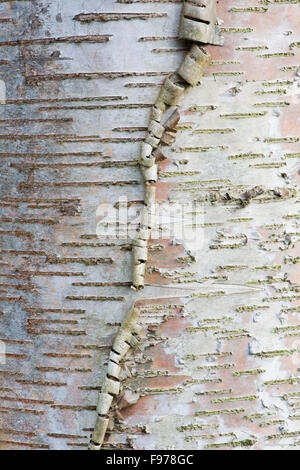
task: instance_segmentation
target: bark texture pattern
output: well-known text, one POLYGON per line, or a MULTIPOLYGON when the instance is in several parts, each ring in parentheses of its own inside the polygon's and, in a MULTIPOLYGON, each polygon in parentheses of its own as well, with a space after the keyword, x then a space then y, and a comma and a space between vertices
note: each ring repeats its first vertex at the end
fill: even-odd
POLYGON ((131 351, 122 365, 121 394, 113 406, 103 449, 300 449, 299 402, 300 301, 299 286, 299 43, 299 1, 222 0, 216 7, 226 45, 206 47, 213 59, 199 84, 181 101, 176 143, 163 150, 167 159, 160 163, 156 201, 196 201, 202 203, 201 246, 199 250, 185 241, 163 238, 150 240, 144 292, 131 292, 132 255, 128 243, 112 239, 104 241, 96 236, 97 225, 103 215, 99 207, 104 202, 116 204, 126 194, 129 205, 143 203, 144 187, 138 164, 140 143, 145 139, 151 109, 166 75, 178 69, 191 44, 178 39, 182 2, 178 0, 92 0, 88 2, 32 0, 0 3, 0 70, 7 89, 6 105, 0 107, 0 160, 1 168, 0 339, 6 344, 6 363, 1 365, 0 449, 86 449, 94 426, 99 384, 103 383, 114 337, 128 309, 136 302, 143 328, 139 346, 131 351))

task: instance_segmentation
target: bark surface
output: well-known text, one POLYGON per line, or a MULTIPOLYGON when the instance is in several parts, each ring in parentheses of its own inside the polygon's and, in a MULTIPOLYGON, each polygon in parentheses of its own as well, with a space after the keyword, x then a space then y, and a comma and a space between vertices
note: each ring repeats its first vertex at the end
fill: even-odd
POLYGON ((103 449, 300 449, 299 411, 300 290, 299 281, 299 76, 299 1, 278 1, 222 0, 216 7, 226 45, 206 47, 213 59, 200 83, 180 102, 176 144, 163 150, 167 159, 159 163, 158 205, 195 202, 199 217, 196 227, 190 227, 194 219, 177 213, 188 233, 195 228, 197 239, 164 236, 164 220, 160 237, 150 241, 145 290, 137 293, 131 290, 132 257, 129 240, 97 236, 105 221, 105 209, 118 204, 126 196, 129 207, 137 207, 144 200, 144 186, 138 165, 140 143, 145 139, 150 109, 167 74, 177 70, 191 44, 178 39, 181 0, 54 0, 0 1, 0 78, 6 84, 6 104, 0 106, 1 223, 0 284, 0 338, 7 354, 0 367, 0 449, 86 449, 95 421, 98 392, 107 370, 107 363, 114 337, 128 309, 136 302, 141 312, 142 338, 140 345, 128 354, 122 368, 123 395, 113 407, 103 449))

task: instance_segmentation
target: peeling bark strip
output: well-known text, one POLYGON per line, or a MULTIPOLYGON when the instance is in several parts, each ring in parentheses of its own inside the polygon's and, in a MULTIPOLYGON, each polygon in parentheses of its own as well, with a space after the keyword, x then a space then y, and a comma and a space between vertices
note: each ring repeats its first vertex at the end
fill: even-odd
POLYGON ((161 89, 155 104, 152 108, 148 128, 147 137, 141 146, 140 155, 140 167, 146 186, 145 201, 141 225, 137 239, 134 243, 133 254, 133 280, 132 287, 136 290, 141 290, 144 286, 144 282, 146 266, 148 256, 147 243, 150 238, 155 216, 154 211, 156 195, 156 187, 152 185, 157 182, 158 174, 158 167, 157 162, 164 159, 163 155, 159 148, 160 144, 170 145, 175 141, 176 133, 174 130, 179 121, 180 117, 177 109, 163 125, 161 123, 164 113, 169 106, 176 106, 185 90, 191 85, 195 86, 199 81, 204 72, 206 66, 210 60, 210 55, 204 50, 194 45, 182 64, 179 69, 178 74, 172 74, 167 77, 161 89))
MULTIPOLYGON (((163 160, 163 155, 160 149, 160 144, 172 145, 176 138, 176 134, 174 130, 180 119, 177 108, 162 126, 161 122, 165 112, 169 106, 176 106, 184 92, 191 86, 196 86, 210 61, 210 55, 203 49, 193 44, 190 52, 186 56, 177 73, 167 76, 156 101, 151 110, 147 136, 140 148, 140 167, 145 183, 145 196, 142 217, 137 237, 134 241, 132 249, 133 261, 133 273, 132 288, 137 291, 144 288, 145 282, 146 265, 148 258, 148 244, 153 226, 155 215, 156 185, 158 177, 158 167, 157 162, 163 160)), ((119 364, 130 348, 137 343, 136 337, 141 331, 138 321, 140 313, 138 309, 133 308, 126 316, 113 343, 107 375, 100 394, 97 410, 98 414, 94 432, 88 450, 101 450, 109 422, 109 413, 113 400, 120 392, 120 376, 121 368, 119 364)), ((205 5, 201 2, 185 3, 183 7, 183 32, 181 27, 181 37, 197 41, 217 44, 215 24, 216 20, 215 14, 216 6, 215 0, 205 0, 205 5), (187 15, 191 15, 198 19, 205 20, 205 24, 201 22, 200 31, 191 23, 186 24, 187 15), (199 10, 193 11, 194 3, 199 4, 199 10), (203 33, 203 24, 207 31, 203 33)))
POLYGON ((120 379, 121 368, 120 363, 124 358, 130 348, 135 346, 138 342, 137 336, 141 333, 141 328, 138 323, 140 314, 139 309, 133 307, 126 315, 118 332, 115 338, 110 355, 106 378, 105 379, 98 397, 97 414, 97 418, 95 427, 89 447, 89 450, 100 450, 109 424, 109 412, 114 398, 116 398, 120 393, 121 388, 120 379))
POLYGON ((101 22, 115 21, 126 20, 133 20, 137 19, 144 20, 148 20, 154 18, 158 18, 165 17, 168 15, 165 13, 83 13, 76 15, 73 19, 82 23, 89 23, 94 21, 101 22))
POLYGON ((162 126, 161 123, 164 113, 169 106, 176 106, 184 92, 191 86, 195 86, 199 81, 210 61, 210 56, 203 48, 193 45, 190 52, 186 56, 177 73, 172 74, 167 77, 161 89, 155 104, 151 111, 150 120, 147 137, 141 146, 140 157, 140 167, 146 185, 145 206, 143 211, 140 231, 137 239, 134 243, 133 254, 133 283, 132 287, 136 290, 141 290, 144 286, 145 271, 148 257, 147 242, 150 238, 155 215, 153 213, 155 205, 155 199, 156 187, 149 185, 157 183, 158 173, 158 168, 157 161, 161 160, 161 152, 159 148, 160 144, 171 145, 176 140, 176 131, 174 130, 179 121, 180 116, 177 109, 162 126), (159 155, 158 160, 156 156, 158 151, 159 155))

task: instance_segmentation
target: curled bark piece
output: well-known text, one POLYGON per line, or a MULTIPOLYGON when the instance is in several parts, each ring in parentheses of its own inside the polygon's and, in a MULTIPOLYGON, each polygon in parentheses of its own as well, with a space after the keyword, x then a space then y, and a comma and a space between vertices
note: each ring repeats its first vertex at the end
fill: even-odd
MULTIPOLYGON (((141 227, 147 227, 150 231, 151 232, 152 229, 155 224, 155 209, 154 207, 152 211, 150 205, 149 207, 145 207, 142 213, 141 222, 141 227)), ((140 239, 144 239, 145 238, 139 237, 140 239)), ((150 233, 149 235, 148 240, 150 237, 150 233)))
POLYGON ((145 142, 144 141, 141 145, 140 152, 140 164, 144 166, 149 167, 153 166, 155 163, 155 158, 152 154, 153 147, 149 144, 145 142))
POLYGON ((148 251, 147 247, 139 247, 135 246, 134 245, 133 250, 134 263, 146 263, 148 255, 148 251))
POLYGON ((176 127, 180 120, 180 114, 178 110, 179 109, 176 109, 167 120, 164 125, 164 128, 167 130, 172 130, 176 127))
POLYGON ((100 451, 102 446, 102 442, 101 444, 96 444, 91 441, 89 444, 88 450, 89 449, 91 451, 100 451))
POLYGON ((106 415, 108 414, 113 400, 113 396, 109 394, 105 393, 100 393, 98 399, 97 411, 99 415, 106 415))
POLYGON ((172 74, 167 77, 162 87, 158 98, 157 103, 163 103, 170 106, 174 106, 177 105, 181 97, 185 90, 185 86, 184 85, 177 74, 172 74))
POLYGON ((194 0, 190 2, 188 1, 184 3, 179 34, 180 38, 198 42, 218 45, 222 45, 223 41, 220 35, 220 31, 216 24, 217 24, 216 8, 216 0, 194 0))
POLYGON ((154 203, 155 205, 156 195, 156 187, 157 186, 148 184, 147 186, 146 184, 146 188, 144 200, 144 204, 148 207, 153 205, 154 203))
POLYGON ((159 139, 161 138, 165 130, 163 126, 157 122, 153 120, 151 121, 150 122, 148 128, 149 132, 155 137, 159 139))
POLYGON ((166 132, 165 132, 161 140, 161 144, 162 143, 166 145, 170 146, 175 142, 176 138, 176 133, 174 132, 168 131, 166 132))
MULTIPOLYGON (((114 348, 120 355, 123 358, 127 353, 130 348, 130 344, 121 340, 122 339, 118 339, 114 346, 114 348)), ((132 337, 130 337, 129 342, 131 338, 132 337)))
POLYGON ((142 239, 137 238, 137 239, 133 241, 132 246, 133 244, 133 247, 143 248, 147 247, 147 241, 142 239))
POLYGON ((117 352, 118 354, 118 352, 116 349, 116 344, 119 342, 129 342, 131 337, 131 333, 122 327, 121 327, 118 332, 115 338, 113 345, 113 350, 117 352))
MULTIPOLYGON (((104 440, 105 435, 108 427, 109 421, 109 419, 107 418, 102 417, 98 416, 97 419, 91 444, 95 445, 97 447, 97 444, 101 446, 104 440)), ((92 450, 98 450, 97 448, 95 449, 92 450)))
POLYGON ((186 0, 184 3, 182 14, 185 16, 197 19, 201 21, 215 24, 217 16, 216 9, 216 0, 186 0))
POLYGON ((114 362, 117 363, 119 363, 121 359, 121 356, 115 352, 113 351, 111 351, 110 354, 109 359, 114 362))
POLYGON ((155 106, 154 105, 151 109, 150 116, 150 120, 152 120, 157 122, 160 123, 163 117, 163 111, 155 106))
POLYGON ((142 167, 142 171, 145 182, 156 182, 158 177, 158 168, 156 164, 152 165, 154 166, 148 168, 146 167, 142 167))
POLYGON ((140 226, 138 230, 138 233, 139 239, 143 240, 148 241, 150 237, 150 228, 147 226, 140 226))
POLYGON ((160 139, 156 137, 149 133, 148 132, 147 138, 146 136, 145 142, 154 148, 157 148, 159 144, 160 140, 160 139))
POLYGON ((140 264, 134 265, 133 270, 133 286, 136 290, 140 290, 144 288, 145 280, 146 263, 142 263, 140 264))
POLYGON ((117 379, 119 379, 121 369, 120 366, 115 363, 111 361, 110 361, 108 365, 108 375, 117 379))
MULTIPOLYGON (((136 323, 134 327, 134 332, 133 330, 134 335, 138 335, 138 337, 141 333, 143 329, 141 325, 138 323, 136 323)), ((138 317, 139 319, 139 314, 138 317)))
POLYGON ((136 308, 132 308, 127 314, 124 319, 122 323, 122 327, 133 333, 138 334, 140 333, 141 329, 138 324, 139 319, 140 315, 140 311, 136 308))
POLYGON ((110 379, 107 377, 106 376, 102 389, 102 393, 114 395, 118 395, 120 391, 120 382, 110 379))
POLYGON ((139 343, 140 342, 138 338, 134 336, 132 336, 131 343, 130 343, 132 348, 135 348, 139 343))
POLYGON ((167 159, 160 149, 159 148, 154 150, 153 155, 155 158, 155 162, 158 163, 163 161, 167 159))
POLYGON ((122 369, 120 376, 120 380, 123 381, 127 379, 128 378, 132 378, 132 375, 130 370, 126 365, 126 363, 122 369))
POLYGON ((133 405, 137 403, 140 397, 140 395, 131 391, 132 390, 126 390, 120 397, 118 403, 118 408, 122 410, 123 409, 133 405))
POLYGON ((131 333, 121 328, 120 328, 116 336, 113 344, 112 349, 116 352, 122 357, 126 354, 129 348, 124 347, 124 345, 128 344, 129 345, 131 338, 131 333))
POLYGON ((160 100, 158 95, 158 97, 154 105, 157 108, 163 113, 165 112, 167 108, 167 104, 160 100))
POLYGON ((193 45, 190 52, 186 56, 183 62, 178 71, 178 74, 188 83, 192 86, 197 85, 204 72, 206 67, 211 60, 211 56, 204 49, 197 46, 198 45, 193 45))

